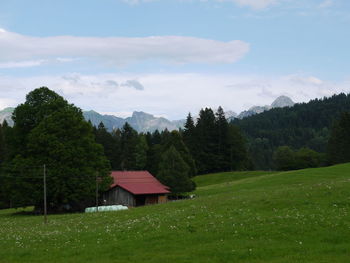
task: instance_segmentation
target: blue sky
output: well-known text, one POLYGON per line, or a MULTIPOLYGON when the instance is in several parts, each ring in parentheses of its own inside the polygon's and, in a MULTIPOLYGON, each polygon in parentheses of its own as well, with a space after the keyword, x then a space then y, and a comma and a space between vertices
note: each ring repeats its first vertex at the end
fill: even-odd
POLYGON ((240 111, 254 105, 269 104, 278 95, 287 95, 298 102, 342 92, 350 92, 350 54, 348 50, 350 45, 350 1, 344 0, 181 0, 81 0, 69 1, 31 0, 0 0, 0 107, 13 106, 23 101, 26 93, 39 86, 49 86, 83 109, 94 109, 99 112, 127 115, 134 110, 142 110, 174 119, 182 118, 190 111, 195 114, 201 107, 209 106, 215 108, 221 105, 227 110, 240 111))

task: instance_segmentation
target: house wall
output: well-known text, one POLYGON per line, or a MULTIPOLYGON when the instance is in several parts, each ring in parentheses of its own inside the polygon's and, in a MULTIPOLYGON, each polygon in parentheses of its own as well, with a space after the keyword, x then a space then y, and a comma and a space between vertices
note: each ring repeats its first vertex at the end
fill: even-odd
POLYGON ((160 203, 166 203, 168 200, 166 195, 159 195, 158 198, 158 203, 162 204, 160 203))
POLYGON ((135 198, 132 194, 125 190, 119 187, 115 187, 104 193, 103 197, 105 201, 106 200, 105 204, 108 205, 121 205, 132 206, 136 206, 136 203, 135 198))
POLYGON ((107 201, 103 203, 106 205, 125 205, 131 207, 146 205, 162 203, 166 203, 167 201, 167 196, 165 195, 159 195, 155 194, 151 195, 137 195, 135 196, 129 192, 117 186, 111 189, 103 194, 103 199, 107 201))

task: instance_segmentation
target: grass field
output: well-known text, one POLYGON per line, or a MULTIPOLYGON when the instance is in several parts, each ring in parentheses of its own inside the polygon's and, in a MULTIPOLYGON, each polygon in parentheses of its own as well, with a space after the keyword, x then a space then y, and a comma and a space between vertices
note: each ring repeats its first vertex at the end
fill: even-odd
POLYGON ((41 216, 13 214, 13 210, 0 210, 0 262, 187 262, 350 262, 350 163, 331 167, 279 173, 256 172, 250 173, 230 173, 214 174, 196 178, 198 187, 195 199, 132 209, 128 211, 87 214, 53 215, 49 217, 49 225, 43 225, 41 216))

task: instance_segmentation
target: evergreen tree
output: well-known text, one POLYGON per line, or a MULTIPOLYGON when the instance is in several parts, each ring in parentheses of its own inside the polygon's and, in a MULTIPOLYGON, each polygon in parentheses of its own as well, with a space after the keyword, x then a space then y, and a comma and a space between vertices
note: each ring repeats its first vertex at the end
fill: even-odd
POLYGON ((230 170, 231 166, 230 153, 231 155, 231 149, 229 133, 230 132, 229 125, 226 119, 225 114, 222 108, 220 106, 215 114, 216 117, 215 122, 215 126, 216 136, 215 134, 216 142, 216 147, 215 170, 220 171, 226 171, 230 170))
POLYGON ((229 149, 229 154, 227 154, 227 158, 229 158, 229 162, 230 170, 251 170, 253 167, 252 163, 248 155, 245 139, 242 134, 239 128, 234 125, 230 124, 228 127, 228 142, 227 149, 229 149))
POLYGON ((189 113, 186 119, 186 123, 185 123, 183 131, 182 130, 183 136, 183 140, 192 155, 196 152, 196 141, 197 143, 195 131, 195 126, 191 113, 189 113))
MULTIPOLYGON (((241 119, 235 119, 231 121, 239 127, 247 138, 254 164, 258 164, 256 168, 271 169, 274 165, 272 159, 273 152, 280 146, 286 145, 294 149, 298 149, 305 147, 321 153, 326 153, 333 122, 339 118, 344 111, 350 112, 350 94, 342 94, 344 93, 327 98, 316 99, 306 103, 297 104, 292 107, 276 108, 248 117, 241 119), (260 139, 267 143, 261 148, 256 148, 256 139, 260 139), (257 150, 260 154, 254 154, 257 150)), ((330 160, 333 162, 338 162, 341 160, 330 160)))
POLYGON ((119 129, 114 129, 111 134, 113 139, 114 144, 113 149, 113 158, 111 161, 112 166, 113 170, 122 170, 121 166, 122 160, 123 154, 122 156, 121 130, 119 129))
POLYGON ((138 142, 138 135, 137 131, 132 128, 128 123, 125 123, 121 131, 121 146, 122 152, 121 169, 124 170, 135 170, 136 168, 136 149, 138 142))
POLYGON ((157 177, 162 183, 170 187, 172 194, 177 195, 181 193, 191 191, 195 189, 195 185, 193 181, 189 177, 189 171, 190 169, 174 146, 171 146, 162 156, 161 161, 159 165, 159 171, 157 177))
POLYGON ((152 174, 158 174, 159 164, 159 163, 161 159, 162 151, 162 147, 161 143, 162 141, 162 137, 158 130, 157 130, 152 133, 152 134, 148 133, 146 137, 147 137, 148 144, 149 148, 147 152, 147 159, 146 170, 150 172, 152 174))
POLYGON ((149 148, 147 142, 146 137, 144 134, 140 134, 139 137, 138 142, 136 146, 135 159, 135 168, 138 170, 144 170, 147 164, 147 152, 149 148))
POLYGON ((163 148, 162 152, 164 152, 173 146, 179 153, 184 161, 185 161, 189 168, 189 176, 191 177, 195 177, 193 176, 197 175, 197 171, 195 163, 188 149, 184 143, 181 135, 180 132, 176 131, 171 131, 164 140, 162 149, 163 148))
POLYGON ((201 109, 197 123, 195 131, 197 143, 196 145, 197 149, 194 155, 199 173, 208 173, 216 171, 215 166, 216 160, 215 162, 216 156, 216 145, 215 116, 211 108, 204 108, 206 109, 201 109))
POLYGON ((339 120, 335 122, 331 134, 328 145, 328 157, 329 161, 333 164, 341 163, 350 162, 350 112, 344 112, 341 116, 339 120))
POLYGON ((118 165, 115 161, 119 157, 116 155, 120 153, 117 150, 117 142, 111 133, 109 133, 102 122, 98 125, 97 129, 95 128, 94 127, 95 138, 96 142, 102 145, 104 149, 104 152, 106 156, 110 162, 112 169, 117 169, 118 165))

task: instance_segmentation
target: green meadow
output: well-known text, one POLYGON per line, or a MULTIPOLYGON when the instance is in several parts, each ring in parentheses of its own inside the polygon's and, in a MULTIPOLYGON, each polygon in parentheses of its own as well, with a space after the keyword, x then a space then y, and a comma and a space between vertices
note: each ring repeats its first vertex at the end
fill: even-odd
POLYGON ((0 262, 178 262, 350 262, 350 163, 331 167, 284 172, 237 172, 206 175, 195 178, 197 185, 196 199, 171 202, 166 204, 135 208, 127 211, 86 214, 49 215, 47 225, 43 225, 43 217, 26 214, 19 210, 0 210, 0 262))

